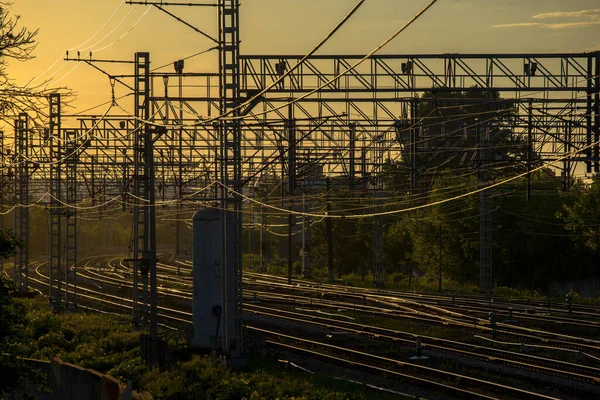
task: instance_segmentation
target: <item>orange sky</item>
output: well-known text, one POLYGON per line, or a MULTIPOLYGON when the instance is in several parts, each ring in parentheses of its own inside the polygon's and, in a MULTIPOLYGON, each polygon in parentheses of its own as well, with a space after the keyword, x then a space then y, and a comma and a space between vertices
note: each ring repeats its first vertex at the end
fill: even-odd
MULTIPOLYGON (((91 50, 94 58, 131 60, 135 51, 149 51, 155 67, 212 47, 213 43, 153 7, 125 5, 121 0, 16 0, 11 11, 22 16, 22 23, 32 29, 40 28, 36 58, 26 63, 11 63, 9 72, 20 84, 34 79, 52 78, 56 85, 68 85, 79 94, 74 106, 79 110, 110 100, 110 86, 106 77, 84 64, 66 63, 61 58, 69 48, 74 56, 79 48, 85 58, 91 50)), ((600 5, 597 0, 439 0, 437 4, 386 49, 387 53, 551 52, 574 51, 591 51, 600 48, 600 5)), ((242 54, 301 54, 310 50, 346 13, 357 0, 246 0, 242 6, 242 54)), ((426 4, 426 0, 368 0, 363 7, 320 53, 366 53, 376 46, 426 4)), ((169 10, 216 37, 216 8, 169 7, 169 10)), ((186 63, 186 70, 215 72, 215 52, 186 63)), ((101 65, 111 73, 130 73, 131 66, 101 65)))

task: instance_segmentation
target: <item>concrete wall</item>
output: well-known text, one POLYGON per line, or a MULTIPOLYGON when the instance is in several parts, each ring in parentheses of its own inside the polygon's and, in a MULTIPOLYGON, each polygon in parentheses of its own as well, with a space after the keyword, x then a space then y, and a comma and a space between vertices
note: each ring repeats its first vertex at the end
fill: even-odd
MULTIPOLYGON (((153 398, 148 394, 141 394, 134 392, 130 389, 111 376, 105 375, 93 370, 83 368, 72 364, 66 363, 57 358, 55 358, 50 361, 35 360, 29 359, 26 360, 32 367, 40 371, 43 375, 47 376, 47 381, 52 393, 48 394, 42 393, 38 393, 34 387, 29 387, 29 392, 38 399, 43 400, 81 400, 85 399, 94 400, 150 400, 153 398)), ((21 400, 19 396, 12 396, 7 399, 21 400)))

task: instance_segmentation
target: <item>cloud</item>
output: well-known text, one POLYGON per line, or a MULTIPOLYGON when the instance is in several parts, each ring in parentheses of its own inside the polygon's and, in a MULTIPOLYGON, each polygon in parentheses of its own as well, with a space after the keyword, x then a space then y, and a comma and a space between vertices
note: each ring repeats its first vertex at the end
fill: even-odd
POLYGON ((531 18, 535 20, 544 20, 553 19, 557 22, 526 22, 510 23, 493 25, 492 28, 517 28, 528 27, 554 29, 565 29, 586 27, 600 25, 600 9, 588 9, 590 10, 569 11, 565 12, 561 11, 556 11, 533 15, 531 18))
POLYGON ((493 28, 503 28, 522 27, 538 27, 543 25, 545 24, 533 22, 527 22, 525 23, 515 23, 503 24, 493 25, 493 28))
POLYGON ((555 23, 557 24, 544 24, 545 26, 543 27, 547 27, 553 29, 564 29, 582 27, 598 25, 600 25, 600 20, 597 21, 581 22, 555 23))
POLYGON ((494 28, 504 28, 527 27, 535 27, 553 29, 564 29, 585 27, 589 26, 600 25, 600 20, 596 21, 586 21, 588 22, 580 21, 576 22, 554 23, 538 23, 532 22, 518 23, 500 24, 491 26, 494 28))
POLYGON ((592 9, 588 10, 584 10, 568 12, 560 12, 558 11, 539 14, 532 16, 533 19, 539 19, 562 18, 587 18, 596 19, 600 18, 600 9, 592 9))

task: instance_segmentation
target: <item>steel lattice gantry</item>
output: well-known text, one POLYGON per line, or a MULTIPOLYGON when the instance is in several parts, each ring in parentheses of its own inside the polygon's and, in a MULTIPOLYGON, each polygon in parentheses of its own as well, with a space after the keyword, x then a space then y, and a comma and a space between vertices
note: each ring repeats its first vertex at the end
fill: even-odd
MULTIPOLYGON (((298 119, 333 117, 341 134, 336 137, 321 129, 320 135, 327 137, 323 146, 318 146, 319 134, 310 136, 302 143, 303 147, 314 146, 316 152, 339 145, 338 149, 344 156, 332 161, 332 172, 344 173, 343 166, 351 164, 354 157, 349 157, 350 124, 356 124, 357 130, 354 140, 358 143, 373 143, 378 134, 385 134, 387 156, 394 158, 404 153, 414 171, 419 173, 419 163, 425 163, 432 151, 451 153, 457 149, 452 146, 442 146, 426 137, 438 135, 440 130, 427 126, 425 116, 418 113, 420 104, 427 102, 444 105, 448 93, 463 92, 465 113, 472 104, 489 102, 489 99, 468 98, 468 93, 499 93, 500 99, 492 102, 497 111, 502 109, 502 103, 509 103, 518 109, 512 116, 511 139, 527 136, 530 108, 532 115, 534 153, 549 162, 562 157, 567 147, 575 151, 596 142, 599 115, 598 106, 598 76, 600 68, 600 52, 575 54, 522 54, 488 55, 484 54, 400 55, 375 56, 341 78, 325 84, 359 60, 361 56, 314 56, 263 97, 268 107, 285 103, 290 99, 298 98, 324 85, 319 91, 295 104, 298 119), (416 135, 409 129, 396 129, 404 125, 397 123, 408 118, 407 127, 416 127, 416 135)), ((285 64, 288 69, 300 60, 302 56, 241 56, 242 92, 264 88, 279 78, 285 64)), ((581 155, 561 161, 560 169, 571 168, 565 175, 573 174, 573 160, 585 161, 587 170, 596 172, 598 168, 598 145, 593 145, 581 155)), ((372 173, 377 172, 378 166, 374 152, 366 148, 367 162, 372 173)))
MULTIPOLYGON (((220 39, 226 43, 222 48, 219 73, 149 74, 149 96, 152 107, 152 119, 161 124, 175 126, 154 141, 155 171, 159 189, 156 194, 163 199, 185 197, 190 201, 219 197, 234 209, 239 201, 235 194, 242 187, 253 187, 266 176, 277 176, 282 183, 291 176, 301 191, 325 173, 356 189, 376 190, 386 160, 403 163, 410 169, 410 185, 417 190, 428 183, 439 165, 451 159, 455 168, 473 168, 477 160, 477 124, 454 126, 431 122, 434 115, 452 102, 451 93, 462 92, 459 117, 475 113, 482 121, 488 121, 493 143, 514 149, 511 159, 505 161, 526 168, 532 168, 532 155, 552 165, 567 188, 572 176, 599 170, 598 146, 600 52, 561 54, 484 54, 390 55, 374 56, 341 78, 331 80, 363 57, 359 56, 314 56, 265 94, 252 110, 244 110, 244 120, 229 119, 216 123, 202 123, 206 119, 225 112, 236 118, 235 107, 256 92, 270 85, 300 60, 302 56, 240 56, 236 22, 239 15, 232 2, 222 2, 220 39), (215 181, 221 181, 231 190, 196 192, 215 181), (168 91, 164 76, 178 76, 180 91, 168 91), (296 101, 282 110, 258 114, 286 104, 291 100, 296 101), (289 120, 294 117, 294 136, 289 135, 289 120), (291 166, 296 171, 283 170, 284 176, 277 165, 291 166), (299 97, 322 87, 304 99, 299 97), (498 94, 482 98, 482 93, 498 94), (222 75, 222 85, 215 78, 222 75)), ((105 193, 123 193, 132 163, 130 132, 138 125, 129 117, 109 116, 102 118, 80 117, 80 130, 93 131, 79 163, 83 179, 94 180, 91 164, 101 169, 106 177, 105 193)))

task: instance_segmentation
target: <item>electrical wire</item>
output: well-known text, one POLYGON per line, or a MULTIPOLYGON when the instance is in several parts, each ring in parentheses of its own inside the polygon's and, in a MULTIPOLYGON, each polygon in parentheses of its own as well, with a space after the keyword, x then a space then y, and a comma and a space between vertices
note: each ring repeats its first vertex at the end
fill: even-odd
POLYGON ((138 7, 137 5, 132 8, 110 32, 102 38, 93 44, 88 46, 87 47, 78 49, 79 52, 85 51, 93 48, 104 41, 106 39, 120 27, 128 18, 138 7))
POLYGON ((134 24, 132 27, 130 27, 127 31, 114 41, 111 43, 105 46, 98 49, 93 50, 93 52, 97 53, 102 51, 116 44, 117 43, 130 33, 145 17, 152 8, 153 7, 149 7, 142 15, 134 24))
MULTIPOLYGON (((398 30, 368 54, 352 66, 321 86, 305 94, 294 100, 267 111, 256 113, 253 117, 267 114, 288 106, 297 102, 311 95, 329 85, 336 80, 355 69, 356 67, 376 53, 398 36, 431 7, 438 1, 433 0, 398 30)), ((355 6, 329 34, 312 50, 302 59, 303 61, 294 66, 292 70, 298 69, 303 62, 313 54, 336 32, 340 29, 343 24, 361 7, 365 0, 361 0, 355 6)), ((218 120, 234 120, 245 119, 249 116, 231 117, 225 117, 236 109, 236 107, 227 113, 219 116, 207 119, 193 125, 194 126, 206 125, 218 120)), ((141 123, 156 124, 152 121, 147 121, 140 119, 141 123)), ((265 89, 262 91, 261 95, 269 91, 265 89)), ((172 126, 175 127, 183 127, 183 125, 172 126)), ((270 88, 274 87, 276 85, 271 85, 270 88)), ((246 102, 241 105, 246 106, 246 102)))
MULTIPOLYGON (((289 106, 296 103, 330 85, 337 80, 348 73, 356 69, 357 67, 382 49, 403 32, 426 12, 430 8, 438 1, 436 0, 431 0, 427 5, 406 23, 399 29, 370 52, 350 67, 315 89, 304 94, 299 97, 294 99, 291 101, 266 111, 254 115, 258 116, 267 114, 289 106)), ((235 120, 244 119, 244 116, 238 117, 228 117, 220 116, 201 122, 204 123, 208 123, 217 120, 235 120)))
POLYGON ((284 73, 270 85, 263 89, 245 102, 220 116, 213 120, 215 120, 224 117, 242 109, 247 106, 270 90, 299 68, 302 65, 326 43, 358 10, 365 2, 365 0, 359 0, 355 5, 332 30, 310 51, 297 63, 294 66, 284 73))
MULTIPOLYGON (((193 54, 182 59, 180 60, 188 60, 195 57, 199 56, 214 50, 218 50, 219 48, 217 45, 206 50, 193 54)), ((172 65, 173 65, 173 62, 171 62, 155 68, 151 70, 151 72, 155 72, 156 71, 172 65)))
POLYGON ((444 199, 425 204, 402 209, 367 214, 347 215, 331 214, 327 215, 299 212, 262 203, 243 194, 236 191, 220 182, 217 183, 228 191, 242 198, 257 204, 286 213, 300 215, 315 217, 320 217, 336 219, 355 219, 397 214, 426 208, 464 198, 502 185, 515 180, 526 176, 529 174, 543 169, 550 165, 560 162, 600 143, 599 140, 588 145, 581 149, 574 151, 563 156, 556 160, 545 163, 535 168, 512 177, 507 178, 499 182, 493 183, 475 190, 446 199, 444 199))
MULTIPOLYGON (((86 45, 88 43, 100 33, 112 20, 123 6, 125 4, 125 0, 123 0, 105 23, 91 36, 84 42, 77 46, 67 49, 70 51, 76 50, 82 46, 86 45)), ((44 71, 38 76, 33 78, 30 82, 35 82, 38 80, 50 70, 62 59, 63 59, 63 55, 61 55, 44 71)), ((63 68, 67 63, 65 62, 59 70, 63 68)), ((50 77, 54 76, 57 73, 55 72, 50 77)))

